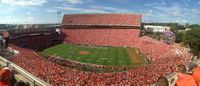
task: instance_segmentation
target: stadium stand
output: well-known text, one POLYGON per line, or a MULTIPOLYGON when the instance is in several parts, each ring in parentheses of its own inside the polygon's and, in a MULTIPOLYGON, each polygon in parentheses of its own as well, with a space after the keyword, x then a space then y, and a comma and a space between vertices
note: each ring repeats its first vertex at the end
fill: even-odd
MULTIPOLYGON (((124 72, 114 73, 102 73, 86 72, 78 70, 63 67, 63 66, 54 63, 48 59, 46 59, 41 56, 40 56, 32 50, 31 49, 27 49, 15 46, 16 45, 9 45, 12 47, 17 50, 18 50, 22 53, 9 59, 10 60, 25 69, 30 72, 34 75, 48 82, 53 85, 104 85, 112 85, 121 84, 134 85, 136 84, 140 86, 144 85, 148 85, 156 82, 158 77, 161 75, 165 76, 174 72, 175 72, 175 65, 182 64, 182 63, 186 63, 189 61, 185 61, 185 59, 177 57, 177 55, 172 52, 172 51, 167 54, 169 55, 164 55, 158 54, 159 60, 155 54, 153 53, 149 53, 150 56, 155 59, 152 64, 146 65, 145 66, 145 67, 138 68, 124 72), (69 78, 64 78, 67 77, 69 78)), ((172 48, 168 44, 167 47, 164 43, 151 40, 152 44, 150 45, 160 45, 158 49, 162 48, 164 46, 168 48, 172 48)), ((151 51, 147 48, 144 48, 144 51, 151 51)), ((140 39, 150 40, 150 38, 142 38, 140 39)), ((162 52, 164 52, 164 48, 162 52)), ((161 51, 162 50, 158 51, 161 52, 161 51)), ((73 65, 73 64, 74 63, 70 64, 73 65)), ((138 42, 141 43, 143 42, 138 42)))
MULTIPOLYGON (((40 85, 44 86, 49 85, 49 84, 45 82, 34 76, 28 72, 17 65, 11 62, 4 58, 0 56, 0 70, 1 68, 0 73, 0 86, 16 86, 16 85, 18 82, 23 80, 24 84, 25 83, 27 84, 23 86, 28 86, 32 85, 30 86, 40 85)), ((13 53, 18 54, 19 52, 10 48, 9 47, 9 51, 13 53)))
POLYGON ((9 42, 18 46, 23 47, 24 47, 36 50, 40 50, 53 45, 57 44, 62 43, 63 39, 62 37, 65 37, 65 35, 56 31, 56 28, 29 28, 25 29, 17 29, 11 30, 9 31, 11 40, 9 42))
POLYGON ((106 25, 111 26, 139 26, 140 28, 141 23, 141 19, 142 15, 138 14, 65 14, 63 18, 63 22, 62 24, 63 26, 70 25, 101 25, 108 26, 106 25))
POLYGON ((133 46, 134 44, 135 38, 137 38, 139 36, 140 32, 141 22, 141 18, 142 16, 138 14, 66 14, 63 19, 62 26, 62 31, 67 35, 65 39, 65 42, 79 44, 88 44, 92 45, 109 46, 133 46))
MULTIPOLYGON (((15 29, 10 31, 11 39, 9 45, 9 47, 19 51, 20 53, 7 59, 14 63, 26 70, 35 76, 49 83, 54 86, 79 85, 117 85, 146 86, 155 83, 160 76, 166 76, 175 72, 176 70, 176 65, 182 64, 186 65, 190 62, 191 54, 186 50, 182 48, 177 45, 168 45, 163 42, 158 41, 148 37, 139 37, 140 31, 141 15, 124 15, 120 14, 112 15, 100 15, 102 16, 96 15, 65 15, 63 21, 63 28, 61 34, 59 35, 54 34, 56 30, 50 30, 45 28, 39 29, 15 29), (59 58, 50 59, 52 58, 45 58, 41 55, 35 52, 35 50, 40 50, 54 44, 54 41, 49 39, 53 39, 55 38, 59 38, 61 42, 80 44, 86 44, 106 46, 133 46, 139 48, 144 55, 148 58, 152 60, 152 64, 147 64, 142 67, 138 67, 127 71, 110 73, 100 73, 88 71, 84 71, 76 69, 72 69, 65 66, 66 65, 77 65, 74 63, 64 62, 61 60, 56 60, 59 58), (57 64, 61 62, 63 64, 57 64), (72 29, 68 29, 72 27, 72 29), (95 28, 100 27, 97 29, 95 28), (92 28, 94 29, 87 29, 92 28)), ((78 65, 80 66, 86 66, 84 65, 78 65)))
POLYGON ((108 45, 113 46, 132 46, 134 45, 133 41, 134 42, 136 37, 139 36, 140 30, 135 29, 131 30, 133 29, 110 29, 108 28, 107 30, 101 29, 96 29, 92 28, 94 29, 63 29, 63 32, 67 34, 67 38, 64 40, 67 42, 78 44, 88 44, 93 45, 110 46, 108 45), (133 37, 135 38, 132 38, 133 37))

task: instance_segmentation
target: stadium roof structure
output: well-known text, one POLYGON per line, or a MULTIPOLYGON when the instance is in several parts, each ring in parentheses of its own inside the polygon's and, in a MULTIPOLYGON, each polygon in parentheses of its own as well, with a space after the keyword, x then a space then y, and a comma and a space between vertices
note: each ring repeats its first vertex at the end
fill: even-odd
POLYGON ((63 26, 129 26, 140 27, 141 25, 142 15, 140 14, 65 14, 63 18, 62 25, 63 26))

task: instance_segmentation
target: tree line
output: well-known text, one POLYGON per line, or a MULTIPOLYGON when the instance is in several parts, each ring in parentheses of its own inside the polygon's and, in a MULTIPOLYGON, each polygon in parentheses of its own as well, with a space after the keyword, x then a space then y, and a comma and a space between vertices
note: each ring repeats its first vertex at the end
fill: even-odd
POLYGON ((186 46, 187 46, 191 49, 191 53, 193 53, 193 55, 198 56, 196 57, 200 58, 200 25, 196 24, 192 24, 194 25, 190 25, 187 27, 192 29, 185 32, 180 32, 176 33, 176 42, 178 43, 182 43, 186 46))
POLYGON ((200 58, 200 25, 198 24, 191 24, 191 25, 188 23, 184 24, 186 25, 181 25, 177 23, 143 23, 143 25, 153 25, 162 26, 166 26, 171 27, 171 31, 175 33, 176 35, 176 37, 175 42, 177 43, 181 43, 185 46, 189 47, 191 49, 191 53, 199 58, 200 58), (180 32, 179 30, 186 30, 186 28, 188 28, 192 29, 184 32, 180 32))

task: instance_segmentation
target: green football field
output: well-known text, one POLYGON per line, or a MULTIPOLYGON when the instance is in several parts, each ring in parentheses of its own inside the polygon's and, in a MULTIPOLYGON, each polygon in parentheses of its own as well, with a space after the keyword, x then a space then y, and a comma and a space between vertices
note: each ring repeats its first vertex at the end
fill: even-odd
POLYGON ((66 44, 68 45, 63 44, 59 44, 46 49, 41 52, 44 54, 49 55, 58 56, 62 58, 67 59, 84 63, 96 64, 98 65, 115 66, 128 66, 139 65, 144 64, 144 58, 139 52, 136 48, 132 48, 118 47, 92 47, 86 46, 74 45, 66 44))

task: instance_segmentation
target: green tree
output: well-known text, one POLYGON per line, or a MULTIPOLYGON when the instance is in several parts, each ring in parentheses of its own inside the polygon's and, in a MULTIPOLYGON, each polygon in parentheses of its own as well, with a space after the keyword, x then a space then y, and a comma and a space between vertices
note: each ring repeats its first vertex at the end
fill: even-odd
POLYGON ((188 27, 191 25, 188 23, 186 23, 185 26, 188 27))
POLYGON ((200 25, 198 24, 193 24, 188 27, 193 28, 200 27, 200 25))
POLYGON ((191 47, 191 52, 195 55, 199 57, 200 57, 200 27, 195 27, 193 28, 192 29, 192 30, 186 32, 186 33, 183 39, 185 45, 189 45, 190 49, 191 47))
POLYGON ((180 32, 178 32, 177 34, 176 32, 176 37, 175 42, 178 43, 182 42, 183 40, 184 33, 180 32))
POLYGON ((185 30, 185 27, 182 25, 178 25, 177 28, 177 30, 185 30))

